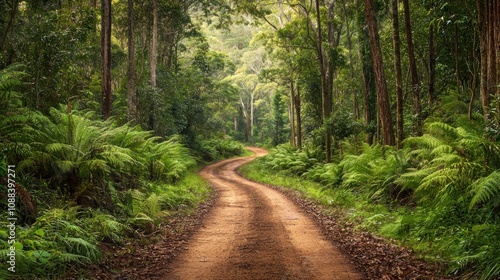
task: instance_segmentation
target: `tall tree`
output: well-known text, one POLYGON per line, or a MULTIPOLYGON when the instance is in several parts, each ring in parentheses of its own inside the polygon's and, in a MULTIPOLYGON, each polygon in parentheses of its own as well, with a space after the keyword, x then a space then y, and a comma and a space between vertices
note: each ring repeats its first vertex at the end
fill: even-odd
POLYGON ((101 3, 102 16, 101 25, 101 44, 102 66, 102 113, 104 119, 109 118, 111 113, 111 46, 111 17, 112 13, 111 8, 111 0, 102 0, 101 3))
POLYGON ((158 0, 153 0, 153 9, 152 14, 153 12, 152 33, 151 41, 150 58, 150 82, 153 87, 156 87, 156 79, 157 57, 157 52, 158 30, 158 0))
POLYGON ((377 100, 381 122, 382 128, 383 144, 393 146, 395 143, 392 118, 385 74, 378 30, 374 0, 365 0, 365 13, 370 40, 370 45, 372 54, 377 92, 377 100))
POLYGON ((157 50, 158 28, 158 0, 152 0, 153 7, 153 11, 152 34, 150 46, 150 82, 153 92, 153 97, 149 100, 150 104, 149 121, 148 120, 149 129, 154 130, 155 126, 155 113, 154 115, 155 107, 155 100, 156 96, 155 96, 157 81, 156 77, 157 59, 157 50))
POLYGON ((410 8, 408 0, 403 0, 404 12, 405 27, 408 49, 408 55, 410 67, 410 71, 412 83, 413 101, 413 106, 414 114, 416 118, 414 126, 414 131, 417 135, 421 134, 421 119, 420 88, 420 84, 417 69, 414 48, 412 31, 410 15, 410 8))
MULTIPOLYGON (((348 49, 350 77, 353 81, 355 78, 354 63, 353 58, 352 33, 351 35, 350 24, 348 19, 348 15, 346 5, 346 1, 342 0, 342 5, 344 17, 344 19, 346 27, 346 36, 348 45, 348 49)), ((355 119, 359 119, 360 115, 359 103, 358 102, 357 90, 355 88, 353 91, 353 99, 354 115, 355 119)))
POLYGON ((490 102, 488 87, 488 43, 487 20, 487 13, 486 0, 477 0, 478 27, 479 31, 480 53, 480 96, 483 113, 485 120, 489 119, 488 118, 489 112, 489 100, 490 102))
MULTIPOLYGON (((322 108, 323 122, 325 123, 330 118, 332 110, 332 97, 334 64, 323 47, 323 31, 322 26, 320 4, 319 0, 315 0, 316 14, 316 23, 317 29, 316 33, 317 39, 317 53, 319 61, 322 80, 322 108)), ((334 1, 330 1, 328 8, 328 34, 327 42, 329 48, 333 48, 334 43, 333 28, 333 15, 334 1)), ((325 128, 325 162, 331 162, 331 147, 332 143, 330 126, 329 128, 328 124, 325 128)))
POLYGON ((428 87, 428 99, 429 107, 432 107, 434 102, 435 96, 436 71, 436 51, 437 47, 436 34, 436 24, 433 20, 429 25, 428 50, 429 54, 428 69, 429 76, 428 87))
POLYGON ((133 4, 133 0, 128 0, 127 3, 128 38, 128 65, 127 74, 128 78, 127 89, 127 120, 131 121, 135 119, 137 122, 137 116, 135 84, 135 54, 134 31, 134 17, 133 10, 134 6, 133 4))
POLYGON ((403 101, 402 80, 401 57, 400 45, 399 26, 398 0, 392 0, 392 8, 391 10, 392 14, 393 36, 394 60, 395 77, 396 87, 396 133, 397 139, 396 144, 398 148, 401 148, 401 143, 404 138, 403 130, 403 101))
POLYGON ((363 109, 364 123, 366 127, 366 143, 370 145, 373 144, 376 127, 375 123, 376 121, 376 90, 372 56, 370 48, 370 43, 368 31, 366 28, 366 19, 364 11, 364 4, 362 0, 356 0, 357 14, 357 18, 356 22, 359 35, 358 37, 359 47, 358 54, 361 65, 363 100, 363 109))

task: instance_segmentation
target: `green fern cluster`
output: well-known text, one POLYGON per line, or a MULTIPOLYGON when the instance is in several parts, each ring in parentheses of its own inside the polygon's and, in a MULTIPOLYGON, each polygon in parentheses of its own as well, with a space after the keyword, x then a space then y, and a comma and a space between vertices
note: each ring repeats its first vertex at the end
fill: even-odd
MULTIPOLYGON (((58 278, 60 274, 81 264, 99 261, 101 254, 97 244, 101 242, 121 243, 142 219, 155 225, 159 224, 169 211, 192 207, 208 196, 208 187, 198 179, 191 178, 192 168, 196 163, 195 158, 179 137, 164 139, 142 129, 128 125, 120 125, 112 119, 103 122, 94 112, 77 110, 78 104, 61 105, 59 109, 52 108, 46 113, 22 109, 22 95, 19 90, 23 74, 19 65, 0 71, 0 162, 4 163, 0 168, 0 173, 5 174, 6 163, 16 165, 17 183, 25 196, 18 196, 19 207, 27 197, 34 202, 39 214, 30 221, 23 218, 24 213, 19 211, 16 248, 16 273, 24 278, 43 276, 58 278)), ((5 267, 10 245, 5 242, 7 238, 5 214, 0 214, 0 260, 5 267)), ((143 223, 139 230, 148 230, 148 223, 143 223)), ((5 189, 5 183, 0 177, 0 189, 5 189)), ((5 268, 0 271, 0 279, 4 276, 5 268)), ((6 199, 0 205, 5 206, 6 199)))
POLYGON ((234 140, 230 136, 220 139, 216 139, 204 140, 200 141, 200 146, 197 150, 203 160, 208 161, 212 161, 225 158, 241 155, 244 149, 242 144, 234 140))
POLYGON ((133 227, 147 231, 153 230, 172 213, 187 210, 191 210, 199 203, 209 197, 210 193, 209 189, 204 181, 198 176, 194 174, 187 174, 184 178, 175 185, 153 183, 149 188, 149 193, 135 189, 136 190, 129 190, 126 195, 126 199, 129 211, 128 216, 131 217, 127 220, 133 227))
POLYGON ((174 182, 182 177, 195 162, 188 149, 181 144, 177 138, 164 141, 159 137, 153 137, 151 132, 146 132, 137 127, 126 125, 119 126, 111 120, 104 122, 97 119, 92 112, 80 112, 62 105, 59 110, 53 108, 47 116, 39 112, 32 112, 27 115, 27 119, 19 136, 12 139, 12 143, 25 148, 21 151, 4 148, 11 159, 18 159, 18 170, 27 176, 51 181, 52 185, 73 196, 77 202, 92 205, 102 205, 102 198, 107 198, 106 202, 111 200, 109 188, 124 190, 140 187, 142 179, 174 182))
POLYGON ((265 157, 264 162, 265 165, 270 168, 277 171, 282 171, 299 176, 303 174, 313 167, 318 161, 316 158, 312 157, 305 151, 299 150, 293 147, 288 144, 284 144, 278 146, 270 152, 270 154, 265 157))
POLYGON ((416 166, 398 179, 398 183, 415 191, 422 200, 438 203, 445 203, 455 200, 459 197, 469 199, 471 209, 477 206, 487 204, 494 207, 500 202, 500 178, 497 173, 500 168, 500 144, 493 142, 476 132, 459 127, 455 128, 449 125, 437 122, 429 124, 427 129, 428 133, 420 137, 407 138, 404 143, 410 150, 416 166))
MULTIPOLYGON (((120 236, 126 230, 126 226, 116 221, 112 216, 103 214, 98 211, 85 210, 79 207, 68 207, 63 209, 58 208, 45 211, 30 228, 17 228, 16 251, 16 274, 21 275, 45 275, 49 273, 58 273, 66 271, 70 264, 82 264, 99 261, 102 254, 96 244, 96 237, 100 239, 107 237, 111 238, 120 236)), ((0 230, 0 257, 2 264, 6 262, 10 245, 6 244, 7 230, 0 230)))

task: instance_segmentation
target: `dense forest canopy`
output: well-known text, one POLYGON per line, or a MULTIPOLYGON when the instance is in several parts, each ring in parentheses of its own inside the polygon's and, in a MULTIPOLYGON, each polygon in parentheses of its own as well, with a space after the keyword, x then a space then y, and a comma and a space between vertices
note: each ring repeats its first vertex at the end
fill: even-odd
POLYGON ((222 1, 111 1, 12 1, 2 1, 1 35, 1 69, 14 65, 21 67, 23 93, 20 97, 23 107, 48 112, 49 108, 71 103, 74 108, 93 110, 107 118, 112 116, 122 122, 131 121, 162 136, 177 134, 186 135, 193 144, 195 135, 203 135, 210 131, 220 131, 241 140, 271 143, 271 139, 283 139, 287 133, 295 146, 307 139, 326 148, 326 158, 329 162, 332 142, 357 133, 346 131, 347 135, 333 135, 332 127, 323 123, 333 123, 335 114, 351 114, 353 122, 361 122, 367 143, 400 144, 405 137, 422 134, 422 124, 426 119, 454 113, 466 113, 472 121, 483 115, 485 126, 494 139, 498 133, 498 31, 497 3, 493 1, 388 1, 222 1), (279 98, 278 107, 288 107, 286 117, 271 105, 274 98, 279 98), (323 128, 324 139, 311 136, 323 128))
MULTIPOLYGON (((285 143, 302 152, 293 155, 304 172, 319 172, 340 163, 358 156, 368 161, 386 157, 379 149, 390 150, 395 159, 405 161, 390 182, 391 190, 383 189, 388 197, 405 194, 404 201, 416 205, 438 204, 475 212, 490 234, 498 234, 500 198, 500 0, 400 0, 284 0, 272 1, 188 0, 71 0, 2 0, 0 4, 0 144, 2 165, 16 165, 19 223, 27 225, 26 240, 43 240, 39 245, 24 244, 25 259, 37 262, 56 256, 59 241, 79 243, 81 247, 61 257, 61 261, 99 260, 97 249, 82 240, 64 240, 86 224, 80 224, 60 230, 60 239, 43 239, 47 230, 53 229, 51 222, 64 215, 56 210, 39 213, 38 209, 73 206, 97 209, 89 218, 98 217, 108 225, 108 233, 93 239, 118 240, 117 234, 129 226, 118 222, 111 214, 134 217, 131 226, 146 227, 155 219, 153 210, 147 213, 141 207, 158 199, 185 195, 159 189, 159 185, 180 183, 194 163, 241 153, 241 146, 230 139, 272 147, 285 143), (68 204, 58 202, 48 194, 63 198, 68 204)), ((380 169, 373 180, 389 188, 380 169)), ((2 167, 1 186, 7 191, 7 169, 2 167)), ((492 275, 500 273, 499 264, 487 264, 492 275)), ((359 178, 343 177, 354 186, 360 185, 359 178)), ((495 246, 476 253, 491 254, 495 246)), ((339 172, 328 184, 342 179, 339 172)), ((461 268, 469 268, 472 259, 461 268)))

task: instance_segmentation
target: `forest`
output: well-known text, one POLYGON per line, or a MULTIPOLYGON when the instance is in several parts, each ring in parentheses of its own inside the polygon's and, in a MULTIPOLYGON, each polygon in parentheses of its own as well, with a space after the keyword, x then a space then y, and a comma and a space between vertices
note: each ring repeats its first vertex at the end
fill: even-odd
POLYGON ((199 205, 215 195, 210 185, 196 174, 202 167, 214 161, 247 154, 244 145, 269 148, 269 154, 243 167, 241 173, 253 180, 293 189, 315 203, 341 212, 344 223, 354 223, 357 231, 368 232, 409 249, 418 257, 441 268, 447 276, 463 279, 495 279, 500 277, 500 69, 500 0, 275 0, 65 0, 1 0, 0 5, 0 233, 0 277, 56 279, 85 274, 85 267, 101 262, 107 245, 121 246, 153 234, 173 217, 194 213, 199 205))

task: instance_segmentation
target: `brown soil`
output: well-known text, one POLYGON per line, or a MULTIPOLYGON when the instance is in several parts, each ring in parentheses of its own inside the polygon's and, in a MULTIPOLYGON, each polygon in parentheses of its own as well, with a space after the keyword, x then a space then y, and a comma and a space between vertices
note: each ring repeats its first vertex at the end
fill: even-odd
MULTIPOLYGON (((249 181, 239 176, 236 171, 238 167, 254 159, 256 156, 226 160, 206 167, 200 174, 212 183, 219 194, 219 198, 200 229, 193 236, 186 251, 173 262, 164 279, 361 279, 362 277, 332 243, 326 239, 314 222, 291 201, 278 191, 263 185, 249 181)), ((255 148, 250 149, 258 156, 265 155, 265 150, 255 148)))

